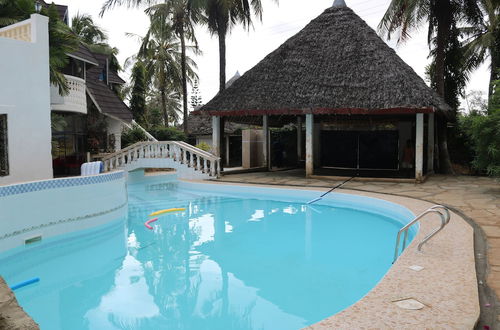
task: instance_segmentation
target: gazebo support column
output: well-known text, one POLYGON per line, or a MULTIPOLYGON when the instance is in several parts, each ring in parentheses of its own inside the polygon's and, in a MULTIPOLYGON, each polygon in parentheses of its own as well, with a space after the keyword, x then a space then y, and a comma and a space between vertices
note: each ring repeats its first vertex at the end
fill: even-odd
POLYGON ((428 115, 428 136, 427 157, 428 157, 427 162, 427 171, 429 172, 433 172, 434 170, 434 162, 435 134, 435 115, 436 114, 432 113, 428 115))
POLYGON ((262 128, 263 132, 263 154, 264 166, 269 170, 271 170, 271 166, 270 147, 270 138, 269 123, 269 119, 268 115, 264 115, 263 118, 263 124, 262 128))
POLYGON ((221 155, 221 144, 222 146, 221 139, 221 117, 219 116, 213 116, 212 119, 212 153, 216 156, 220 157, 221 155))
POLYGON ((424 152, 423 148, 424 140, 424 114, 418 113, 416 116, 416 130, 415 163, 415 178, 417 182, 421 182, 423 178, 423 160, 424 152))
POLYGON ((302 117, 298 116, 297 119, 297 161, 300 162, 302 158, 302 117))
POLYGON ((313 145, 314 141, 313 140, 314 134, 313 129, 314 131, 314 119, 313 114, 306 114, 306 177, 308 177, 314 174, 314 162, 313 145))

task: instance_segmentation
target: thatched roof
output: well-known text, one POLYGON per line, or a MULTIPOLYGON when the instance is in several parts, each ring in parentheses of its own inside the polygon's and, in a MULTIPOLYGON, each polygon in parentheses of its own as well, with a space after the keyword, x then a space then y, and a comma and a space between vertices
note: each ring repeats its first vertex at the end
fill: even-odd
POLYGON ((274 115, 310 113, 325 114, 331 113, 350 114, 377 114, 431 112, 438 110, 446 113, 450 108, 445 103, 380 37, 356 14, 349 8, 337 1, 336 6, 328 9, 245 74, 224 91, 220 93, 198 111, 221 116, 239 116, 269 114, 274 115))
MULTIPOLYGON (((194 136, 207 135, 211 135, 213 130, 212 129, 212 121, 210 116, 205 114, 196 115, 192 115, 190 112, 188 119, 188 130, 189 134, 194 136)), ((239 124, 232 122, 228 121, 224 123, 224 130, 225 134, 233 134, 242 129, 248 128, 248 125, 239 124)))

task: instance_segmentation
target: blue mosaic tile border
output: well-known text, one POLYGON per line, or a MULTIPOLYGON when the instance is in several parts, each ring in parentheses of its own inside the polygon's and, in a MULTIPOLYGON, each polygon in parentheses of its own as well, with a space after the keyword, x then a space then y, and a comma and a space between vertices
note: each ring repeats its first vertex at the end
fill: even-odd
POLYGON ((50 222, 30 227, 4 234, 4 235, 0 236, 0 240, 23 234, 28 232, 37 230, 48 227, 65 223, 80 221, 95 217, 104 215, 118 210, 126 206, 127 202, 111 209, 82 216, 51 221, 50 222))
POLYGON ((120 179, 124 177, 124 172, 121 171, 100 175, 67 178, 55 179, 26 183, 3 186, 0 186, 0 197, 2 197, 19 194, 44 190, 68 187, 79 186, 109 182, 120 179))

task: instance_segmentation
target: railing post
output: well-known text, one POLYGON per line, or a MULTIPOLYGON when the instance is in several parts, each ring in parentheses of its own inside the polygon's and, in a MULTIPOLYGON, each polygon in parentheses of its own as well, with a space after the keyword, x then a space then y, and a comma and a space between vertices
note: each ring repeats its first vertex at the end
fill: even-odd
POLYGON ((206 158, 202 159, 204 160, 203 173, 208 173, 207 160, 206 158))
POLYGON ((201 168, 200 157, 199 155, 196 155, 196 160, 197 158, 196 163, 197 163, 196 166, 196 170, 200 171, 201 168))

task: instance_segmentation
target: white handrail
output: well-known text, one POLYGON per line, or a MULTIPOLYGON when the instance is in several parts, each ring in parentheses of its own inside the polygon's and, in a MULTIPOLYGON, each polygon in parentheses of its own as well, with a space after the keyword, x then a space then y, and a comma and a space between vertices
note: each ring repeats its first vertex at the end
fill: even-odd
POLYGON ((126 166, 140 159, 161 158, 169 158, 185 166, 206 174, 211 177, 220 177, 220 159, 221 158, 181 141, 147 141, 136 143, 128 147, 106 156, 102 160, 104 163, 104 170, 108 171, 126 166))

